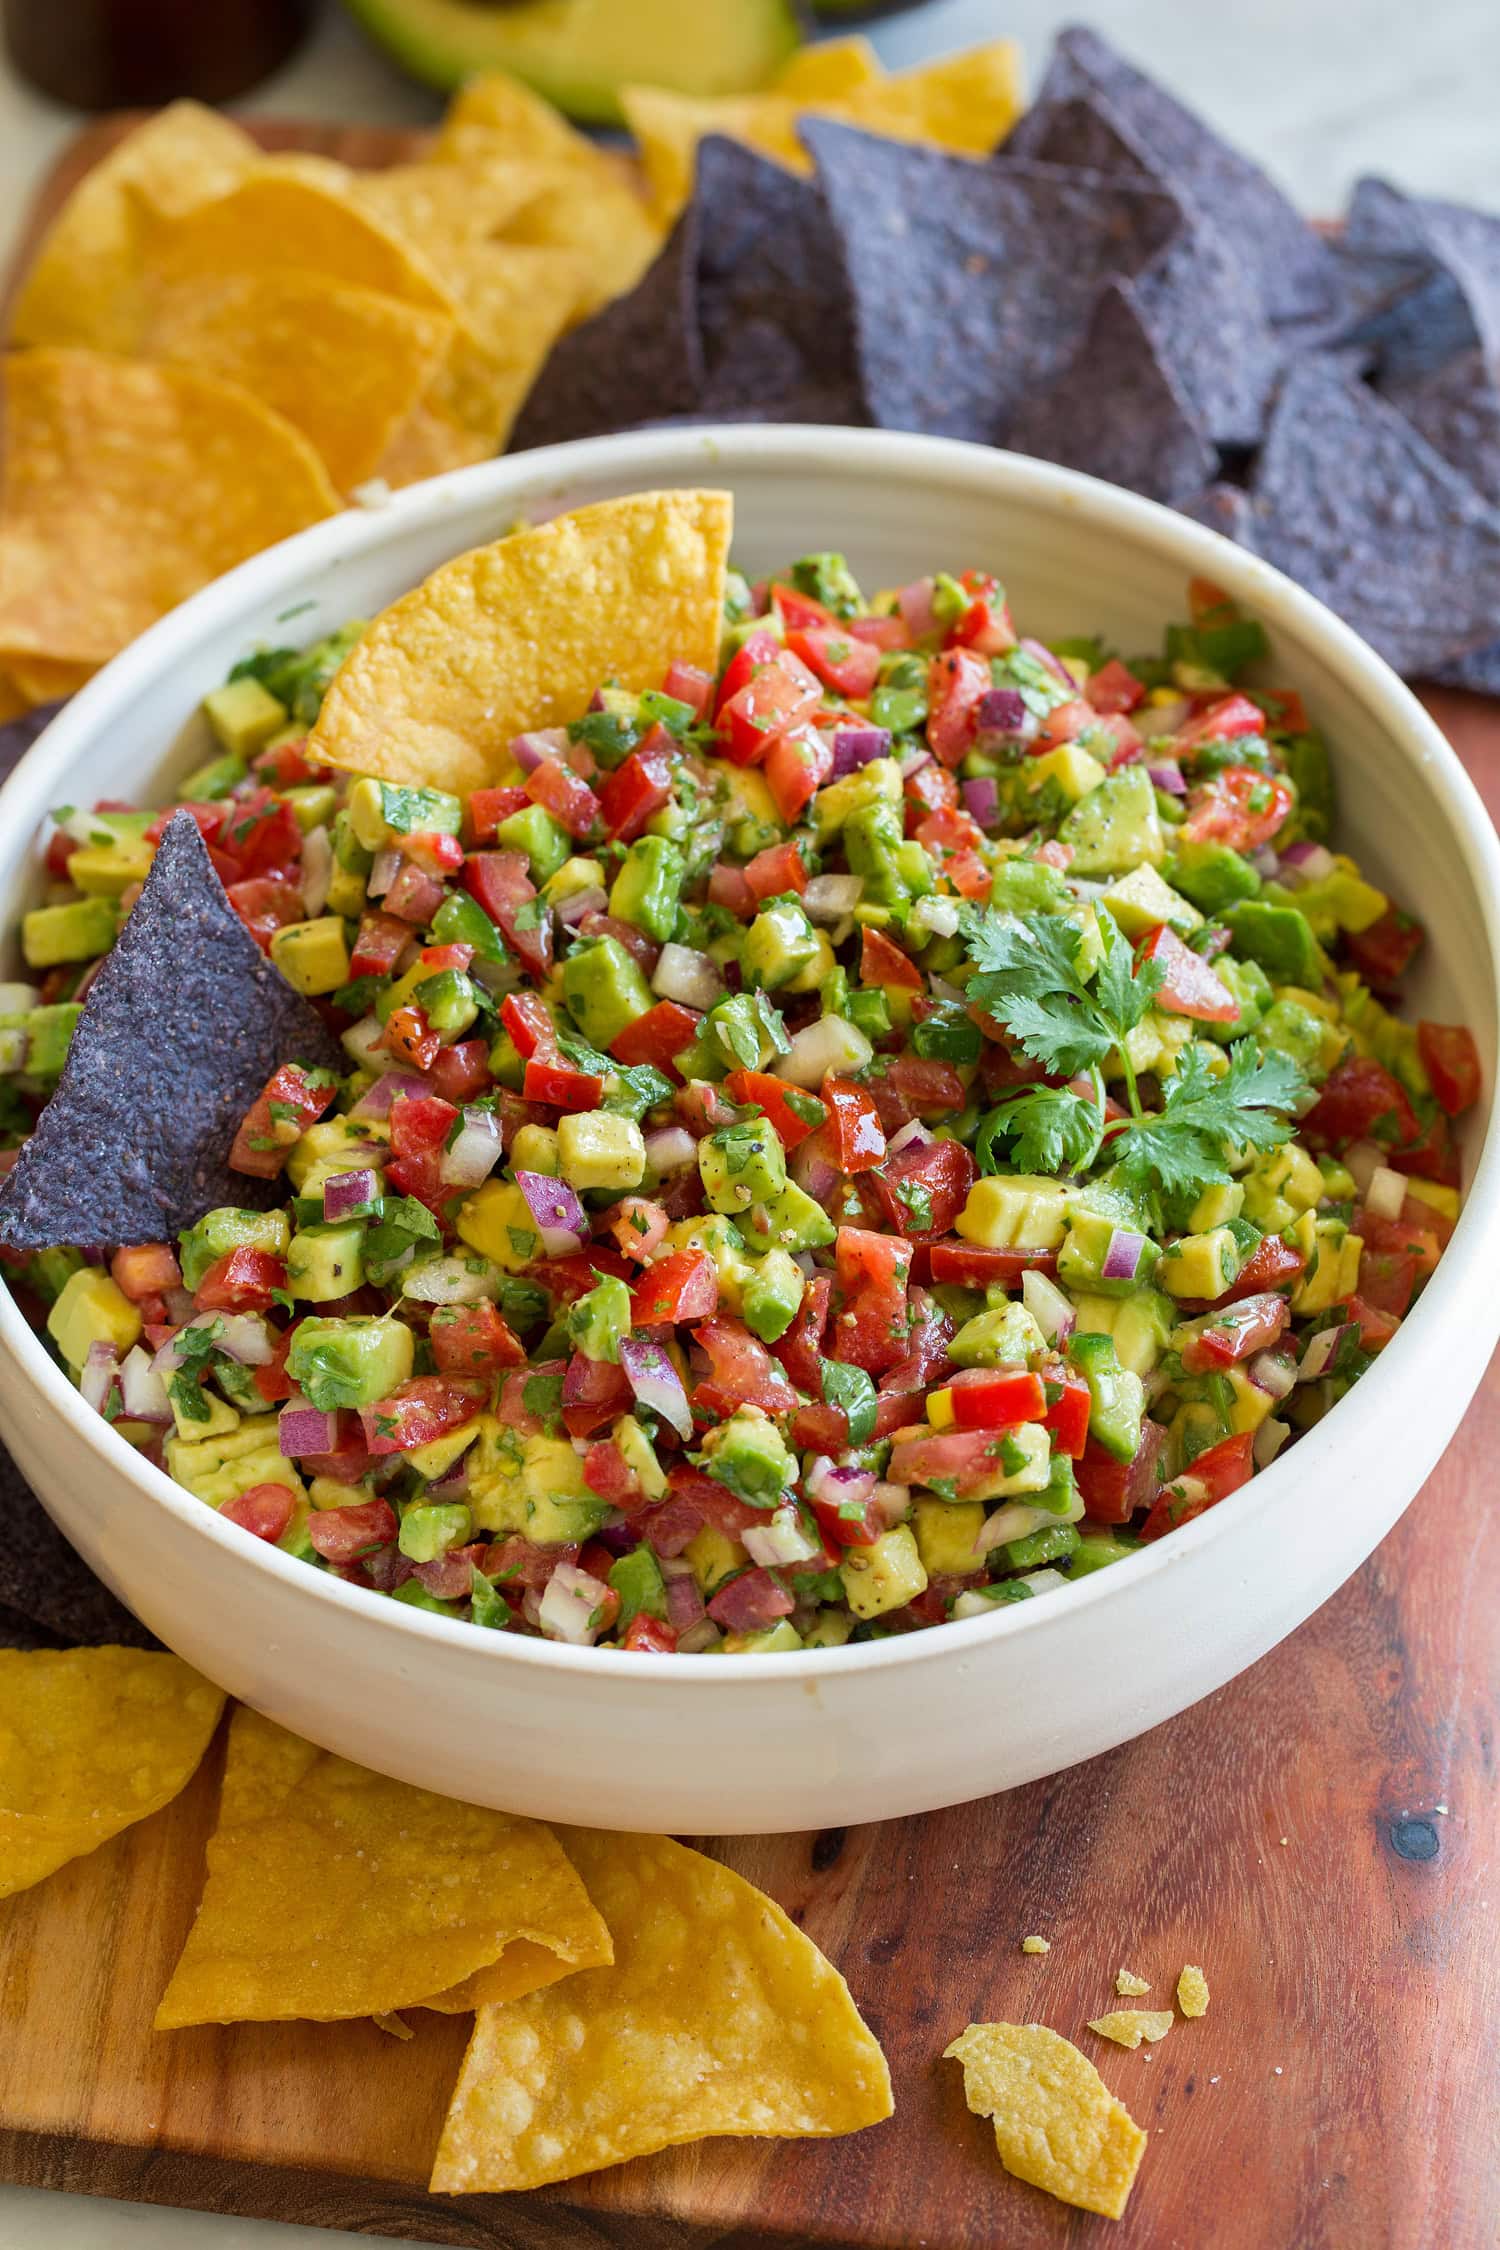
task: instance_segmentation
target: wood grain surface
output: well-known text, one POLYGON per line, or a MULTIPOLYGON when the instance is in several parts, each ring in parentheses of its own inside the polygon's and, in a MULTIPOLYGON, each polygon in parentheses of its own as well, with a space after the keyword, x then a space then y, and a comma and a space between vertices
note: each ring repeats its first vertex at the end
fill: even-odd
MULTIPOLYGON (((1126 2250, 1482 2250, 1500 2234, 1500 1971, 1495 1729, 1500 1690, 1500 1550, 1489 1524, 1500 1431, 1500 1375, 1495 1369, 1430 1485, 1365 1569, 1291 1640, 1217 1695, 1130 1746, 1025 1789, 923 1819, 817 1834, 700 1842, 773 1894, 842 1968, 891 2060, 898 2112, 875 2130, 832 2144, 709 2141, 532 2196, 431 2199, 422 2185, 468 2023, 416 2013, 405 2045, 364 2024, 152 2033, 149 2020, 196 1903, 218 1772, 215 1757, 177 1805, 0 1908, 0 2176, 21 2182, 451 2244, 553 2250, 834 2242, 900 2250, 1056 2250, 1107 2240, 1126 2250), (1069 2210, 1006 2177, 942 2047, 967 2021, 1040 2018, 1079 2041, 1152 2138, 1126 2219, 1117 2226, 1069 2210), (1133 2055, 1105 2045, 1083 2027, 1112 2001, 1115 1969, 1136 1969, 1164 2005, 1185 1961, 1203 1965, 1213 1992, 1208 2017, 1133 2055), (1022 1957, 1018 1939, 1037 1930, 1052 1940, 1048 1957, 1022 1957)), ((1500 807, 1500 710, 1471 698, 1430 698, 1495 813, 1500 807)), ((411 153, 414 136, 258 126, 263 138, 372 163, 411 153)), ((104 125, 66 160, 46 208, 118 130, 104 125)))

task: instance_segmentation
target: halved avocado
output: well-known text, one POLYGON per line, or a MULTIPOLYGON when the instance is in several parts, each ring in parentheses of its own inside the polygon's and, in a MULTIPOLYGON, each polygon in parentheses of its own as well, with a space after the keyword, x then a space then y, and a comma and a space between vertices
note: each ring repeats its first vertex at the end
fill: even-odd
POLYGON ((352 13, 398 64, 426 83, 447 91, 487 69, 509 72, 579 122, 602 124, 620 123, 619 88, 637 82, 694 95, 725 95, 756 90, 770 80, 800 42, 795 0, 673 0, 347 0, 352 13))

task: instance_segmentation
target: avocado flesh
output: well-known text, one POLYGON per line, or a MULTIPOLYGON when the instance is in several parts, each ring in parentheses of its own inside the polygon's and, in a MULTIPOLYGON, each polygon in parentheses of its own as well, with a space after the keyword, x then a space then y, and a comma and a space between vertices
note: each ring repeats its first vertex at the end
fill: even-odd
POLYGON ((770 80, 800 42, 793 0, 697 0, 688 11, 672 0, 517 0, 503 7, 471 0, 349 0, 350 11, 392 58, 424 83, 449 91, 487 69, 507 71, 576 120, 594 124, 620 124, 619 88, 645 83, 692 95, 723 95, 756 90, 770 80))

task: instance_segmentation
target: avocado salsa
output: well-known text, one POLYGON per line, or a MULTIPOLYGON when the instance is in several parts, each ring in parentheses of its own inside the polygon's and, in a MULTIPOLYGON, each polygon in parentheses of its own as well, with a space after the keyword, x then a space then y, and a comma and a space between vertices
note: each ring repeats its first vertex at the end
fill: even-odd
MULTIPOLYGON (((286 1059, 242 1121, 229 1164, 275 1200, 207 1210, 175 1240, 4 1255, 6 1273, 89 1401, 208 1507, 322 1571, 478 1627, 629 1650, 737 1653, 835 1647, 985 1613, 1109 1567, 1234 1493, 1340 1399, 1394 1334, 1452 1233, 1460 1174, 1450 1120, 1478 1098, 1478 1057, 1464 1028, 1404 1019, 1391 1003, 1422 930, 1332 845, 1333 773, 1296 693, 1268 688, 1265 634, 1205 581, 1157 655, 1125 659, 1093 640, 1019 637, 997 580, 971 569, 865 598, 841 555, 812 552, 756 586, 731 573, 718 677, 679 661, 646 693, 605 684, 574 723, 517 736, 502 771, 466 798, 319 768, 304 745, 330 676, 360 631, 247 658, 204 706, 220 750, 180 791, 242 922, 340 1039, 343 1074, 286 1059)), ((0 993, 6 1165, 56 1080, 88 985, 142 884, 171 811, 60 811, 46 854, 52 889, 21 930, 31 981, 0 993)))

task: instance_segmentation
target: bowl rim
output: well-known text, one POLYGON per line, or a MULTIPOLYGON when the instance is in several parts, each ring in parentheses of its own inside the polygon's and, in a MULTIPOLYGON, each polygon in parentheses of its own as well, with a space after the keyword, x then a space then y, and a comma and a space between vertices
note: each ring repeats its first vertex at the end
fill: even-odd
MULTIPOLYGON (((1088 530, 1146 544, 1183 573, 1216 578, 1270 626, 1289 626, 1404 747, 1438 797, 1478 897, 1496 996, 1496 1045, 1500 1051, 1500 841, 1478 791, 1436 723, 1387 663, 1331 610, 1272 566, 1195 520, 1078 472, 959 440, 876 430, 729 423, 581 440, 462 468, 310 527, 239 565, 167 614, 88 682, 44 729, 0 790, 0 819, 23 820, 34 836, 48 810, 47 778, 202 637, 231 622, 238 611, 302 590, 323 571, 493 497, 534 514, 595 477, 639 471, 641 487, 783 470, 904 481, 926 473, 989 487, 995 498, 1042 506, 1088 530)), ((0 1343, 43 1401, 110 1467, 197 1535, 312 1601, 325 1601, 431 1647, 480 1652, 474 1628, 316 1571, 225 1520, 130 1447, 83 1399, 25 1321, 8 1287, 0 1291, 0 1343)), ((1394 1404, 1406 1361, 1422 1348, 1478 1266, 1500 1197, 1500 1100, 1492 1085, 1483 1142, 1453 1236, 1417 1310, 1361 1381, 1360 1398, 1376 1412, 1394 1404)), ((884 1640, 778 1654, 773 1678, 793 1681, 963 1656, 1000 1635, 1039 1633, 1062 1612, 1047 1600, 884 1640)), ((1278 1477, 1290 1464, 1287 1455, 1191 1523, 1068 1590, 1067 1615, 1126 1601, 1150 1574, 1191 1565, 1265 1499, 1262 1476, 1278 1477)), ((769 1677, 758 1655, 633 1654, 626 1678, 701 1690, 769 1677)), ((497 1633, 483 1653, 537 1668, 609 1675, 622 1652, 497 1633)), ((1301 1475, 1329 1471, 1343 1429, 1333 1413, 1299 1438, 1294 1457, 1301 1475)))

